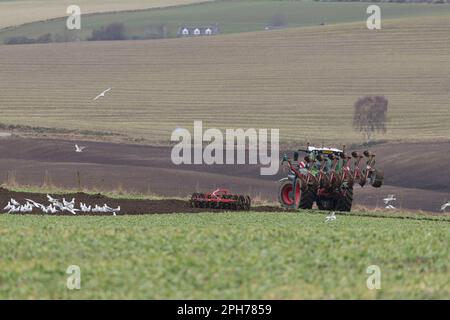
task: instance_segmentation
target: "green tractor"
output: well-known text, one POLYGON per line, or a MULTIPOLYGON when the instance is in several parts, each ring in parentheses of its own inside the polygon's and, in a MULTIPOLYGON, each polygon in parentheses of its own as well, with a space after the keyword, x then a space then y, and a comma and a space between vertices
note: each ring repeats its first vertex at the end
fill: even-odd
POLYGON ((352 206, 353 198, 353 188, 356 183, 362 187, 367 184, 377 188, 381 187, 384 177, 383 172, 375 169, 375 155, 368 151, 364 151, 362 155, 355 151, 349 156, 344 152, 345 147, 341 150, 333 148, 313 147, 308 144, 307 148, 294 153, 293 160, 284 155, 282 163, 287 164, 289 168, 289 172, 287 176, 279 181, 279 189, 278 196, 280 204, 285 208, 298 209, 312 209, 315 201, 320 210, 341 211, 350 211, 352 206), (306 154, 303 161, 299 161, 299 152, 303 152, 306 154), (368 161, 361 161, 364 157, 368 161))

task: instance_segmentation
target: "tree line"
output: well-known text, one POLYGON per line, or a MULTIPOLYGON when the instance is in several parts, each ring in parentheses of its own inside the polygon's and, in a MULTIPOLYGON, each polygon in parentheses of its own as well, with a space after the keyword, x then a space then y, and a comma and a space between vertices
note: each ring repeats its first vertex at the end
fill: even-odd
POLYGON ((52 34, 48 33, 35 38, 21 36, 9 37, 3 42, 10 45, 21 44, 45 43, 58 42, 69 42, 86 40, 89 41, 100 41, 123 40, 133 40, 156 39, 168 38, 169 34, 167 26, 163 24, 153 25, 147 26, 142 36, 129 36, 126 31, 126 26, 122 23, 112 23, 93 30, 91 35, 85 39, 81 39, 76 30, 71 31, 66 30, 61 34, 52 34))

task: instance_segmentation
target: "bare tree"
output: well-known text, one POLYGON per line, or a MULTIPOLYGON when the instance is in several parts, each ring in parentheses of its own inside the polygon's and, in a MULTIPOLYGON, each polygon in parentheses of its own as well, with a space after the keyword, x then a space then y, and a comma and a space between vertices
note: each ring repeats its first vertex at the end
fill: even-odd
POLYGON ((358 99, 354 105, 354 112, 353 125, 355 130, 361 132, 366 143, 370 143, 373 137, 376 132, 386 133, 386 116, 388 108, 388 100, 383 96, 366 96, 358 99))

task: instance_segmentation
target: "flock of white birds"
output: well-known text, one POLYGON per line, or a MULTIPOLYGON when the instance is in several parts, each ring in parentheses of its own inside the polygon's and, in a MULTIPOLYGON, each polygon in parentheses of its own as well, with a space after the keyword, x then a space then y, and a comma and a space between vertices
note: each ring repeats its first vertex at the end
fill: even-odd
POLYGON ((116 208, 112 208, 105 204, 102 206, 97 205, 93 206, 84 204, 80 201, 79 208, 75 208, 75 197, 70 201, 66 201, 65 197, 62 200, 56 199, 47 194, 47 196, 49 203, 48 205, 41 204, 31 199, 26 199, 26 204, 20 204, 19 202, 12 198, 10 200, 3 210, 10 214, 13 213, 28 213, 32 212, 35 208, 40 209, 42 213, 49 214, 54 214, 60 212, 67 212, 71 213, 75 216, 78 212, 89 213, 110 213, 115 216, 121 211, 120 206, 116 208))

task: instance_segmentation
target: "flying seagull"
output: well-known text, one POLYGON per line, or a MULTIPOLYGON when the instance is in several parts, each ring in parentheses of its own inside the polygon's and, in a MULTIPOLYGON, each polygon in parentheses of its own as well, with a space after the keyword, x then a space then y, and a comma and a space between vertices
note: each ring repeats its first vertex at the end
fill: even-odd
POLYGON ((450 199, 449 201, 441 206, 441 211, 445 212, 446 208, 449 207, 450 207, 450 199))
POLYGON ((109 88, 105 90, 98 95, 92 100, 95 101, 101 97, 105 97, 105 94, 110 91, 111 91, 112 88, 109 88))
POLYGON ((83 146, 78 146, 76 143, 75 146, 75 152, 79 153, 83 152, 83 150, 87 147, 83 146))
POLYGON ((326 217, 325 222, 333 221, 336 220, 335 212, 331 212, 331 213, 330 215, 326 217))

